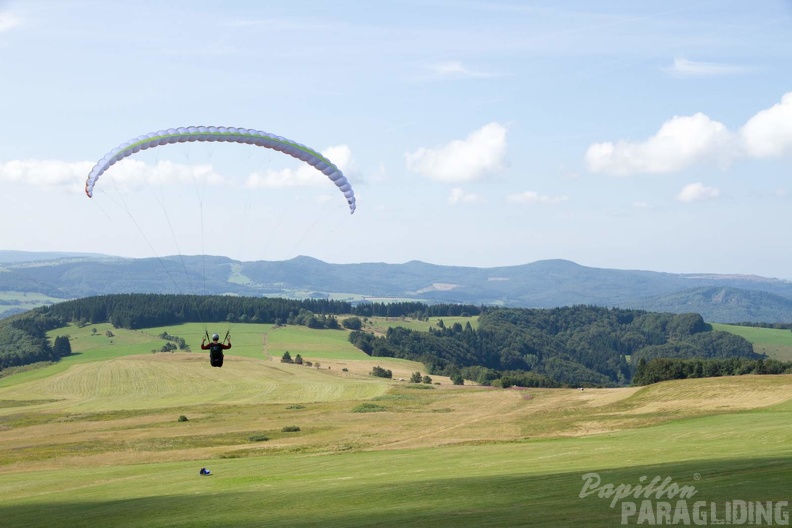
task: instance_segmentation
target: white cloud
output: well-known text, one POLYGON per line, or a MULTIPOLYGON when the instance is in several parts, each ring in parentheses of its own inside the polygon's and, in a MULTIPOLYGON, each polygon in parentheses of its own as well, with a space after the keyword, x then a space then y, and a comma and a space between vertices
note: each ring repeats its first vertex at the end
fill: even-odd
MULTIPOLYGON (((125 158, 117 163, 96 182, 95 192, 110 187, 127 191, 150 185, 160 185, 194 183, 215 185, 229 183, 229 179, 219 175, 211 164, 180 164, 165 160, 152 165, 134 158, 125 158)), ((53 160, 14 160, 0 163, 0 181, 25 184, 46 190, 70 188, 77 191, 84 188, 86 178, 96 162, 68 162, 53 160)), ((304 163, 297 168, 251 174, 246 183, 247 188, 327 185, 329 180, 321 172, 304 163)), ((346 145, 327 149, 323 155, 334 162, 342 171, 353 167, 351 152, 346 145)))
MULTIPOLYGON (((211 164, 180 164, 165 160, 158 162, 153 166, 139 160, 126 158, 112 167, 112 174, 106 174, 100 177, 106 179, 111 176, 114 185, 127 189, 153 184, 158 185, 170 184, 199 183, 220 184, 225 183, 226 179, 216 173, 211 164)), ((101 185, 101 181, 95 185, 101 185)))
POLYGON ((706 186, 699 182, 696 183, 688 184, 680 191, 676 197, 677 200, 681 202, 692 202, 709 200, 717 198, 720 194, 720 191, 716 188, 706 186))
POLYGON ((486 200, 482 197, 474 193, 465 192, 462 188, 453 188, 448 198, 449 203, 456 205, 457 204, 471 204, 486 203, 486 200))
POLYGON ((526 191, 524 192, 507 196, 506 200, 510 203, 521 204, 547 204, 549 205, 562 203, 568 200, 568 196, 553 196, 541 195, 533 191, 526 191))
POLYGON ((478 180, 489 174, 502 170, 507 149, 506 136, 506 127, 494 122, 472 132, 465 140, 457 140, 433 149, 422 148, 405 154, 408 169, 437 181, 449 183, 468 182, 478 180))
POLYGON ((779 156, 792 151, 792 91, 783 95, 780 103, 759 112, 746 122, 740 132, 745 151, 749 156, 762 157, 779 156))
POLYGON ((677 171, 709 158, 718 159, 722 162, 730 160, 733 153, 734 140, 733 136, 722 123, 712 120, 701 112, 691 116, 676 116, 664 123, 655 135, 642 142, 633 142, 625 141, 598 143, 590 146, 584 156, 589 171, 621 176, 625 176, 637 173, 664 173, 677 171))
MULTIPOLYGON (((132 159, 124 159, 113 166, 110 172, 103 174, 95 185, 97 190, 111 186, 125 190, 129 190, 150 184, 161 184, 195 182, 220 183, 224 180, 215 173, 211 165, 187 165, 177 164, 167 161, 161 161, 154 166, 149 165, 141 161, 132 159)), ((86 178, 95 162, 68 162, 53 160, 14 160, 0 164, 0 181, 25 184, 45 190, 62 189, 69 189, 76 192, 84 188, 86 178)))
POLYGON ((22 20, 18 17, 12 13, 4 12, 0 12, 0 33, 7 31, 22 24, 22 20))
MULTIPOLYGON (((301 164, 294 168, 288 168, 280 170, 271 170, 252 173, 248 178, 245 185, 249 188, 272 188, 303 187, 327 185, 328 178, 314 167, 306 164, 301 164)), ((351 149, 345 145, 329 147, 321 154, 331 161, 343 172, 347 173, 355 169, 351 149)))
POLYGON ((675 58, 672 66, 662 69, 672 75, 679 77, 706 77, 741 74, 751 72, 751 68, 735 65, 721 63, 709 62, 693 61, 682 58, 675 58))
POLYGON ((738 158, 753 158, 776 157, 792 154, 792 91, 782 95, 781 102, 758 112, 745 123, 738 133, 731 132, 722 124, 701 113, 690 116, 677 116, 665 122, 655 135, 642 142, 625 141, 596 143, 589 146, 584 156, 588 170, 595 173, 604 173, 617 176, 624 176, 640 173, 668 173, 684 169, 696 163, 709 160, 723 166, 738 158))
POLYGON ((6 162, 0 162, 0 181, 10 183, 20 183, 47 190, 70 188, 74 190, 84 187, 87 176, 93 166, 93 162, 67 162, 52 160, 14 160, 6 162))
POLYGON ((493 74, 485 72, 472 70, 466 67, 459 61, 449 61, 432 65, 428 68, 438 77, 445 78, 489 78, 494 76, 493 74))

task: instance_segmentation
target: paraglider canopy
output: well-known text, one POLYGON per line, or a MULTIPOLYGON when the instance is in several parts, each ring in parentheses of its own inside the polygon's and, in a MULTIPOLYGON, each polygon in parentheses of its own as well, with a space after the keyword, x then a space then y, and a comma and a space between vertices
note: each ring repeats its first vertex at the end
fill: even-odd
POLYGON ((92 197, 95 184, 101 175, 117 162, 140 151, 168 144, 188 142, 234 142, 258 146, 282 152, 311 165, 330 179, 343 194, 349 206, 350 213, 354 213, 356 206, 356 199, 351 186, 339 168, 317 151, 289 139, 258 130, 239 128, 207 126, 192 126, 163 130, 136 137, 120 145, 103 156, 92 169, 86 181, 85 190, 87 196, 92 197))

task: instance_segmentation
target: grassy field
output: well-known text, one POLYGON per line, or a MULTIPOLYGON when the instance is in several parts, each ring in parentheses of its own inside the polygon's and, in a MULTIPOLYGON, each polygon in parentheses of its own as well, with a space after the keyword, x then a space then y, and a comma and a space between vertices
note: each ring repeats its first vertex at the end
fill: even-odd
POLYGON ((397 318, 377 317, 367 318, 367 330, 373 331, 379 334, 384 334, 389 327, 401 327, 413 330, 422 331, 428 331, 430 327, 438 327, 440 320, 442 320, 444 326, 449 327, 456 323, 460 323, 463 327, 469 322, 474 329, 478 327, 478 316, 470 317, 432 317, 425 321, 408 318, 397 318))
POLYGON ((753 344, 755 352, 768 355, 768 357, 782 361, 792 361, 792 331, 780 329, 765 328, 741 326, 712 323, 713 329, 729 332, 743 337, 753 344))
MULTIPOLYGON (((725 517, 726 501, 788 501, 792 458, 792 376, 751 376, 672 381, 640 388, 503 390, 469 385, 460 387, 439 376, 431 386, 397 381, 423 367, 413 362, 365 356, 348 344, 345 332, 264 325, 235 325, 230 328, 234 344, 222 369, 210 368, 206 353, 197 350, 205 327, 196 325, 129 331, 100 326, 57 330, 53 335, 70 335, 75 354, 56 365, 0 379, 0 526, 33 526, 463 526, 619 526, 634 497, 618 500, 581 491, 594 472, 605 486, 645 484, 656 477, 696 489, 688 504, 692 518, 694 501, 706 502, 707 525, 725 517), (192 352, 151 353, 165 343, 155 336, 164 331, 186 339, 192 352), (284 350, 321 364, 319 368, 279 363, 284 350), (368 375, 374 364, 394 370, 393 381, 368 375), (209 467, 212 476, 198 476, 200 467, 209 467)), ((652 495, 649 502, 663 521, 662 503, 678 501, 652 495)), ((638 514, 624 518, 627 525, 638 524, 638 514)), ((227 326, 208 329, 224 336, 227 326)))

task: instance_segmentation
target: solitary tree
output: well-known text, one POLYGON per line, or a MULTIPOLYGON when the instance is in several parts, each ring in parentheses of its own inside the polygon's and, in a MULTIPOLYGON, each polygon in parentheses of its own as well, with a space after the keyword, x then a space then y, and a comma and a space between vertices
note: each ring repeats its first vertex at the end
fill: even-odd
POLYGON ((53 346, 53 351, 56 356, 61 357, 69 356, 72 352, 71 350, 69 338, 66 336, 56 336, 53 346))

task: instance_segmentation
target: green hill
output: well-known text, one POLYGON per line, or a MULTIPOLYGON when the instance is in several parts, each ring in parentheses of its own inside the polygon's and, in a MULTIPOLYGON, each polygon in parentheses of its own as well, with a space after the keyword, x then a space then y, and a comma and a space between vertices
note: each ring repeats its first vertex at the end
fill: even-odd
MULTIPOLYGON (((619 526, 628 501, 581 494, 587 477, 595 473, 603 485, 635 484, 656 477, 696 489, 695 499, 686 502, 692 516, 694 501, 705 501, 707 515, 724 515, 726 502, 745 501, 764 508, 768 501, 785 501, 792 462, 789 450, 792 376, 748 376, 665 382, 644 388, 515 390, 451 385, 446 378, 437 379, 440 385, 411 384, 367 375, 376 364, 407 373, 421 366, 395 359, 366 357, 339 341, 320 347, 310 337, 320 332, 298 327, 285 332, 259 324, 252 332, 233 327, 234 344, 222 369, 212 369, 204 352, 151 353, 162 328, 103 332, 110 327, 57 329, 72 334, 75 354, 54 365, 0 379, 0 512, 4 526, 428 526, 444 522, 459 526, 619 526), (320 368, 279 363, 278 351, 297 350, 320 368), (209 478, 197 475, 201 466, 213 471, 209 478)), ((169 334, 188 336, 192 349, 199 340, 201 325, 167 326, 169 334)), ((652 496, 648 498, 653 515, 666 499, 652 496)))

